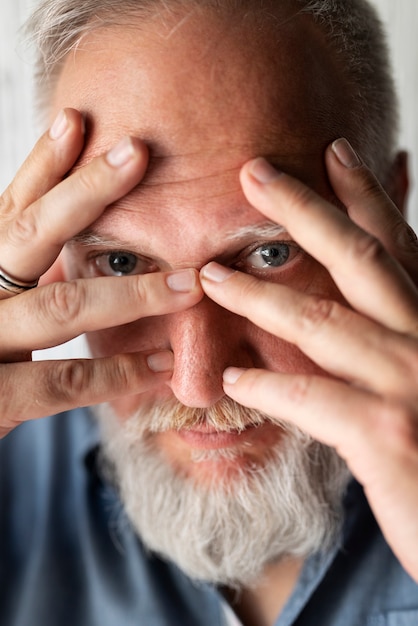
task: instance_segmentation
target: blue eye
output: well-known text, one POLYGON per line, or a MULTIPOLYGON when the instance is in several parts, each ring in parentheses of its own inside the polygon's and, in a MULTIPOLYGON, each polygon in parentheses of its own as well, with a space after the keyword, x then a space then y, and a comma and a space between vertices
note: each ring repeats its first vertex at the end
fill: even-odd
POLYGON ((246 262, 254 268, 260 269, 261 268, 275 268, 280 267, 288 261, 291 255, 291 246, 288 244, 280 242, 272 242, 258 247, 247 256, 246 262))
POLYGON ((122 251, 116 251, 96 257, 95 262, 101 274, 108 276, 125 276, 134 273, 138 263, 138 259, 134 254, 122 251))

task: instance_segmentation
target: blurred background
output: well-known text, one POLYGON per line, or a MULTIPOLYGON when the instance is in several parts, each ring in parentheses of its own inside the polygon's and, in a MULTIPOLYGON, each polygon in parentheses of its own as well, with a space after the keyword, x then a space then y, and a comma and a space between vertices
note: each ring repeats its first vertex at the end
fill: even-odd
MULTIPOLYGON (((32 103, 32 61, 19 36, 19 29, 36 3, 36 0, 1 0, 0 17, 0 192, 5 188, 12 178, 17 168, 31 148, 40 131, 36 126, 32 103)), ((393 61, 394 72, 401 105, 401 129, 399 146, 409 152, 412 187, 410 196, 408 217, 411 224, 418 232, 418 191, 414 186, 418 165, 418 4, 417 0, 372 0, 385 24, 393 61)), ((44 356, 80 356, 84 351, 82 342, 76 341, 57 352, 49 352, 44 356)))

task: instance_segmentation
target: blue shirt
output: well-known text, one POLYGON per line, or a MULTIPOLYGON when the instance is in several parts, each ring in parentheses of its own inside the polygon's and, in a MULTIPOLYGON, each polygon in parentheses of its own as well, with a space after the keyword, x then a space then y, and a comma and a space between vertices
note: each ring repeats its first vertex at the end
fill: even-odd
MULTIPOLYGON (((192 582, 174 565, 147 553, 125 517, 115 489, 102 481, 94 469, 95 451, 98 445, 98 433, 87 410, 78 410, 22 425, 0 442, 0 626, 226 626, 220 594, 211 586, 192 582)), ((276 626, 418 626, 418 586, 404 571, 385 542, 367 504, 360 486, 353 482, 346 497, 346 520, 343 540, 326 554, 317 554, 307 560, 293 593, 276 622, 276 626)))

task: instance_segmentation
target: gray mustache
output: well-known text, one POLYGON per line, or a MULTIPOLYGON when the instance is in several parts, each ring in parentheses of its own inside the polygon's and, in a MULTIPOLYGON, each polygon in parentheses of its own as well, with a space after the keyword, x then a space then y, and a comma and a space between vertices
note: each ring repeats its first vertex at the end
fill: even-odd
MULTIPOLYGON (((208 426, 215 428, 218 432, 241 432, 250 427, 256 427, 268 422, 274 422, 269 416, 256 410, 244 407, 229 398, 225 397, 213 406, 205 408, 194 408, 183 405, 173 398, 149 407, 142 407, 133 418, 140 429, 152 432, 163 432, 169 430, 191 430, 197 427, 208 426)), ((276 425, 278 420, 273 420, 276 425)))

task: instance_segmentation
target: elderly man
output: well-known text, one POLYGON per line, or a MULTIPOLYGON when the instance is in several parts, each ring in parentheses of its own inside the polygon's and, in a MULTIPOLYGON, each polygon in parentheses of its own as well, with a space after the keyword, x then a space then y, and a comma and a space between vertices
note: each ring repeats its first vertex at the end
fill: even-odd
POLYGON ((396 108, 379 21, 364 0, 305 1, 295 0, 44 0, 29 25, 39 48, 38 87, 50 126, 2 198, 0 251, 2 428, 0 491, 1 625, 14 626, 160 624, 189 625, 405 625, 418 623, 418 339, 417 244, 402 216, 407 189, 405 155, 394 153, 396 108), (93 359, 32 364, 30 351, 60 343, 85 331, 93 359))

